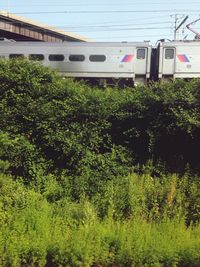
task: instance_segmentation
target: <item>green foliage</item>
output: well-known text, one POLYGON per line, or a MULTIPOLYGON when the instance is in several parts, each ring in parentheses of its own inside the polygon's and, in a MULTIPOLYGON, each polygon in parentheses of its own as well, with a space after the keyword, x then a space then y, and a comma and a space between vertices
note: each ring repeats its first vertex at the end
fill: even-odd
POLYGON ((49 239, 49 224, 50 226, 49 218, 51 215, 50 208, 48 205, 46 200, 42 198, 39 194, 31 190, 27 190, 20 182, 13 182, 10 177, 2 175, 0 177, 0 215, 1 219, 0 228, 0 249, 0 266, 20 266, 20 264, 27 266, 33 263, 37 263, 41 266, 44 266, 46 254, 45 242, 49 239))
POLYGON ((195 80, 190 82, 176 81, 172 83, 154 84, 149 88, 145 87, 140 87, 122 90, 108 88, 104 90, 88 87, 83 84, 59 78, 53 71, 26 60, 18 61, 0 61, 0 125, 4 132, 8 132, 13 135, 21 135, 39 150, 53 169, 66 169, 74 173, 79 162, 87 158, 88 152, 100 154, 111 153, 113 148, 123 147, 134 156, 135 162, 142 164, 151 159, 155 162, 160 160, 165 161, 168 169, 183 172, 188 162, 195 172, 199 170, 198 156, 200 148, 200 109, 199 105, 200 101, 200 80, 195 80))
POLYGON ((46 165, 43 158, 42 158, 34 145, 30 143, 28 139, 22 135, 16 134, 10 134, 7 132, 0 132, 0 156, 2 163, 2 170, 8 171, 8 168, 16 176, 24 176, 30 179, 35 179, 40 174, 44 174, 44 172, 46 165))
POLYGON ((124 90, 113 88, 100 89, 87 86, 69 79, 63 79, 51 70, 26 60, 16 60, 4 61, 0 60, 0 220, 0 263, 1 267, 36 266, 54 267, 61 266, 127 266, 134 267, 147 266, 196 267, 200 265, 200 230, 199 226, 200 212, 199 180, 200 168, 199 162, 200 140, 200 80, 196 79, 189 82, 179 80, 168 84, 157 83, 147 87, 128 88, 124 90))
MULTIPOLYGON (((131 176, 129 180, 131 194, 128 193, 133 210, 128 219, 124 220, 119 220, 113 219, 113 214, 109 213, 107 218, 103 220, 99 219, 94 205, 86 199, 83 198, 79 203, 71 202, 66 197, 52 203, 47 202, 45 195, 37 193, 31 189, 27 189, 20 181, 13 181, 10 176, 0 175, 0 263, 2 267, 11 266, 96 266, 108 266, 112 265, 119 266, 199 266, 200 260, 199 256, 200 242, 200 229, 199 225, 186 227, 184 221, 179 216, 169 219, 168 214, 159 222, 145 220, 141 213, 145 210, 144 206, 152 201, 147 193, 152 187, 150 177, 142 178, 142 183, 136 175, 131 176), (146 188, 142 193, 142 185, 146 179, 146 188)), ((160 198, 154 196, 161 208, 165 209, 169 204, 174 205, 176 210, 172 211, 170 206, 170 212, 176 212, 178 192, 174 192, 171 186, 178 182, 175 177, 171 177, 171 181, 163 186, 167 194, 159 192, 160 198), (172 194, 174 199, 172 204, 172 194)), ((153 196, 156 192, 148 192, 153 196)), ((111 207, 117 207, 111 203, 111 207)))
POLYGON ((191 181, 191 178, 186 175, 181 177, 177 175, 167 175, 160 178, 155 178, 149 174, 144 174, 140 175, 133 173, 126 177, 118 177, 105 183, 104 184, 104 190, 100 193, 95 194, 92 200, 100 217, 111 216, 112 218, 119 219, 134 217, 139 217, 149 221, 155 221, 159 222, 168 219, 185 219, 188 225, 192 223, 198 223, 200 219, 200 200, 198 186, 199 188, 199 177, 197 177, 195 181, 191 181))

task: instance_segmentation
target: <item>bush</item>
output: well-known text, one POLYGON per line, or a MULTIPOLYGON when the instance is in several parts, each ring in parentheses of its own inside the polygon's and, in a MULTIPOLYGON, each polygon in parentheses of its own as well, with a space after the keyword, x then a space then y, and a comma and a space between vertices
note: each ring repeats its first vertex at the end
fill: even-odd
POLYGON ((90 153, 102 154, 111 152, 113 148, 122 147, 133 157, 136 163, 143 164, 149 160, 166 162, 166 167, 172 171, 184 171, 188 163, 194 172, 199 172, 199 167, 198 154, 199 156, 200 117, 199 96, 200 80, 195 80, 190 82, 178 81, 168 84, 153 84, 150 88, 140 87, 122 90, 114 88, 108 88, 104 90, 89 87, 83 84, 59 78, 53 71, 28 61, 14 61, 0 61, 0 93, 0 122, 3 131, 13 135, 21 135, 36 148, 50 165, 48 168, 68 170, 70 174, 75 172, 79 162, 84 162, 90 153))

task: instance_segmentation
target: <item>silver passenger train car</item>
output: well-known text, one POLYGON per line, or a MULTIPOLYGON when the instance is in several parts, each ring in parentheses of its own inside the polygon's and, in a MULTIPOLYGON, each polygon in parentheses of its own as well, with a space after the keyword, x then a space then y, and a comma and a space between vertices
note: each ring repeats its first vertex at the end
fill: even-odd
POLYGON ((41 61, 43 65, 48 66, 57 70, 64 75, 70 77, 90 78, 107 79, 119 80, 123 79, 130 80, 134 83, 140 82, 145 83, 150 77, 151 51, 151 47, 148 42, 126 43, 114 42, 116 43, 74 42, 53 43, 39 42, 22 42, 2 41, 0 44, 0 58, 7 58, 24 57, 41 61))
POLYGON ((182 41, 160 42, 157 48, 157 65, 158 79, 165 79, 174 78, 172 79, 181 78, 188 79, 200 77, 200 40, 194 41, 182 41))
POLYGON ((89 80, 96 79, 100 81, 112 80, 113 81, 132 82, 130 84, 145 83, 149 80, 184 78, 188 79, 198 77, 200 77, 200 41, 160 41, 157 47, 153 49, 149 42, 132 42, 128 43, 112 42, 99 43, 75 42, 51 43, 43 42, 25 42, 5 41, 0 41, 0 58, 7 58, 26 57, 32 60, 38 60, 44 65, 57 70, 64 75, 68 77, 84 78, 89 80))

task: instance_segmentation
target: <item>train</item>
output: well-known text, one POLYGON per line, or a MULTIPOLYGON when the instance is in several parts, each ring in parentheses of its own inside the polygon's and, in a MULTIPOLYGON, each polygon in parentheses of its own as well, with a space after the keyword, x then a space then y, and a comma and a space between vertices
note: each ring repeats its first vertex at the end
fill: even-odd
POLYGON ((42 65, 55 69, 64 76, 82 79, 98 81, 100 84, 111 83, 115 84, 122 83, 130 85, 146 84, 150 81, 165 80, 169 80, 178 78, 189 79, 200 77, 200 40, 192 40, 172 41, 160 40, 155 48, 148 42, 71 42, 53 43, 33 41, 29 42, 6 40, 4 39, 0 41, 0 59, 9 59, 23 57, 33 60, 40 61, 42 65))

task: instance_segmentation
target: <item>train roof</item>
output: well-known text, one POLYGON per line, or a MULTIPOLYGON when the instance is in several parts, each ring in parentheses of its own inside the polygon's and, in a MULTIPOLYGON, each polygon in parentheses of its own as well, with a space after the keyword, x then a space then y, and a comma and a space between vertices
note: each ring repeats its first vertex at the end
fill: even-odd
POLYGON ((198 40, 181 40, 179 41, 168 41, 160 42, 159 45, 164 47, 169 46, 167 47, 172 46, 174 47, 179 46, 200 46, 200 41, 198 40))
POLYGON ((68 41, 60 43, 49 42, 36 42, 38 41, 31 42, 17 41, 17 42, 10 40, 2 40, 1 42, 0 40, 0 45, 3 46, 4 46, 6 42, 6 46, 19 46, 23 45, 40 46, 47 46, 58 47, 56 46, 63 47, 69 46, 67 47, 104 47, 150 47, 152 46, 148 43, 150 42, 66 42, 68 41))

